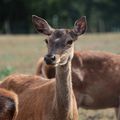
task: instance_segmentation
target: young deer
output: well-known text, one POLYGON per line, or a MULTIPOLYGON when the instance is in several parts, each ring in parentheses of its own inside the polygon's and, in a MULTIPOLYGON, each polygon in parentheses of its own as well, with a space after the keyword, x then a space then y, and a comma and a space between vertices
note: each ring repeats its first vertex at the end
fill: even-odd
POLYGON ((1 88, 0 89, 0 120, 15 120, 16 116, 18 112, 18 99, 16 94, 14 93, 1 88))
POLYGON ((41 33, 48 35, 48 39, 46 39, 47 46, 48 50, 48 54, 46 55, 44 59, 46 63, 50 65, 54 65, 56 70, 55 76, 56 80, 45 80, 45 79, 38 76, 16 75, 9 76, 2 84, 3 88, 11 89, 17 93, 18 93, 19 97, 19 112, 17 118, 17 120, 78 120, 78 112, 76 103, 76 99, 75 99, 72 87, 71 68, 71 61, 73 57, 74 49, 74 41, 77 40, 77 36, 78 36, 84 33, 86 29, 86 19, 85 17, 81 17, 80 19, 75 22, 75 24, 74 28, 70 30, 66 29, 55 29, 51 28, 45 20, 39 17, 35 16, 32 17, 32 18, 35 28, 41 33))

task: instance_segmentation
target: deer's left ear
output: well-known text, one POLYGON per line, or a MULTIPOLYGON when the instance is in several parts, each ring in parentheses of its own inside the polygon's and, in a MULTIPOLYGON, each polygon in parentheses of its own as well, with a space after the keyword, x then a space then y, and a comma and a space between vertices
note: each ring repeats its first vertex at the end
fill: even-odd
POLYGON ((78 36, 82 34, 86 31, 87 27, 87 25, 86 16, 83 16, 75 22, 73 30, 74 34, 76 34, 78 36))
POLYGON ((37 31, 46 35, 50 35, 53 31, 53 29, 47 22, 47 21, 42 18, 35 15, 32 15, 32 20, 33 24, 37 31))

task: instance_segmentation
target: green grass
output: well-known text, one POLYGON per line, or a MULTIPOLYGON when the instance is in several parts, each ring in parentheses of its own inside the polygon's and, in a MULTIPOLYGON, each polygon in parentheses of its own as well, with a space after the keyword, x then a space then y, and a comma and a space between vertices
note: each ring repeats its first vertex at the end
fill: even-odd
MULTIPOLYGON (((5 78, 3 77, 7 76, 12 73, 20 73, 33 74, 35 73, 36 65, 37 62, 40 56, 44 56, 46 52, 46 46, 44 42, 43 41, 45 38, 45 36, 35 35, 25 35, 17 36, 19 35, 13 36, 9 36, 11 35, 6 36, 2 36, 1 34, 0 39, 0 78, 5 78)), ((75 48, 77 50, 89 50, 106 51, 115 53, 120 54, 120 33, 108 33, 106 34, 87 34, 80 37, 79 36, 79 40, 76 41, 75 48)), ((78 119, 83 120, 115 120, 115 114, 113 110, 112 109, 104 110, 96 110, 94 111, 90 110, 86 110, 80 109, 79 114, 80 118, 78 119)))

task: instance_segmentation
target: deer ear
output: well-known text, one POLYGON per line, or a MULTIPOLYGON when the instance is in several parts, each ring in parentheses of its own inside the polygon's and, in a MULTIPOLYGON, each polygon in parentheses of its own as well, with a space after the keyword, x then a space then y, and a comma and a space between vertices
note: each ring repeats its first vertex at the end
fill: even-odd
POLYGON ((32 20, 33 24, 38 32, 42 33, 46 35, 51 35, 51 34, 53 30, 47 22, 47 21, 42 18, 39 17, 35 15, 32 15, 32 20))
POLYGON ((82 34, 86 31, 87 27, 87 23, 86 18, 87 17, 83 16, 81 18, 76 21, 75 22, 73 30, 74 34, 76 34, 78 36, 82 34))

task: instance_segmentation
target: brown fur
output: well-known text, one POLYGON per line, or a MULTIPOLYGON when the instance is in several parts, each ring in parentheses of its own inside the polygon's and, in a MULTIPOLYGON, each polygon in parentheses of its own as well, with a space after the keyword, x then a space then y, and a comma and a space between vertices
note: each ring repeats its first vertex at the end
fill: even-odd
POLYGON ((48 51, 48 52, 44 59, 47 64, 55 65, 56 67, 56 72, 55 77, 56 75, 56 80, 51 80, 45 81, 44 78, 40 78, 36 76, 32 76, 18 75, 9 76, 2 85, 6 88, 14 90, 19 96, 20 105, 19 106, 19 113, 17 117, 17 120, 78 120, 78 112, 76 102, 73 91, 72 86, 71 64, 71 63, 73 56, 74 50, 74 46, 73 42, 78 38, 76 37, 84 33, 86 29, 86 17, 84 16, 77 20, 74 25, 74 28, 68 31, 69 30, 63 29, 54 29, 48 24, 46 20, 37 16, 33 15, 32 18, 33 24, 37 31, 44 34, 49 36, 49 38, 45 40, 47 45, 48 51))
MULTIPOLYGON (((18 94, 19 98, 19 112, 17 117, 16 120, 62 120, 62 115, 60 115, 59 113, 55 113, 58 111, 54 110, 54 106, 56 106, 55 99, 55 89, 56 83, 54 79, 50 81, 50 80, 45 79, 39 76, 34 76, 19 74, 15 74, 6 78, 2 84, 0 85, 3 87, 9 90, 13 90, 14 91, 18 94), (59 119, 58 117, 59 115, 59 119)), ((74 113, 73 120, 77 120, 78 119, 77 116, 76 102, 73 102, 73 109, 72 109, 74 113)), ((73 96, 73 101, 75 101, 74 94, 73 96)))
POLYGON ((0 120, 14 120, 15 119, 18 112, 18 102, 17 95, 14 93, 10 91, 8 91, 4 89, 0 88, 0 120))
MULTIPOLYGON (((74 92, 77 100, 78 107, 81 107, 89 109, 100 109, 105 108, 118 107, 119 105, 120 87, 120 55, 113 54, 105 52, 84 51, 83 51, 79 52, 75 52, 72 62, 72 76, 73 80, 72 80, 74 92)), ((52 78, 48 75, 54 76, 55 70, 53 66, 52 67, 45 64, 43 60, 43 62, 41 61, 40 65, 38 64, 37 72, 36 73, 37 75, 41 75, 48 78, 52 78), (44 75, 43 73, 44 70, 44 75)))

